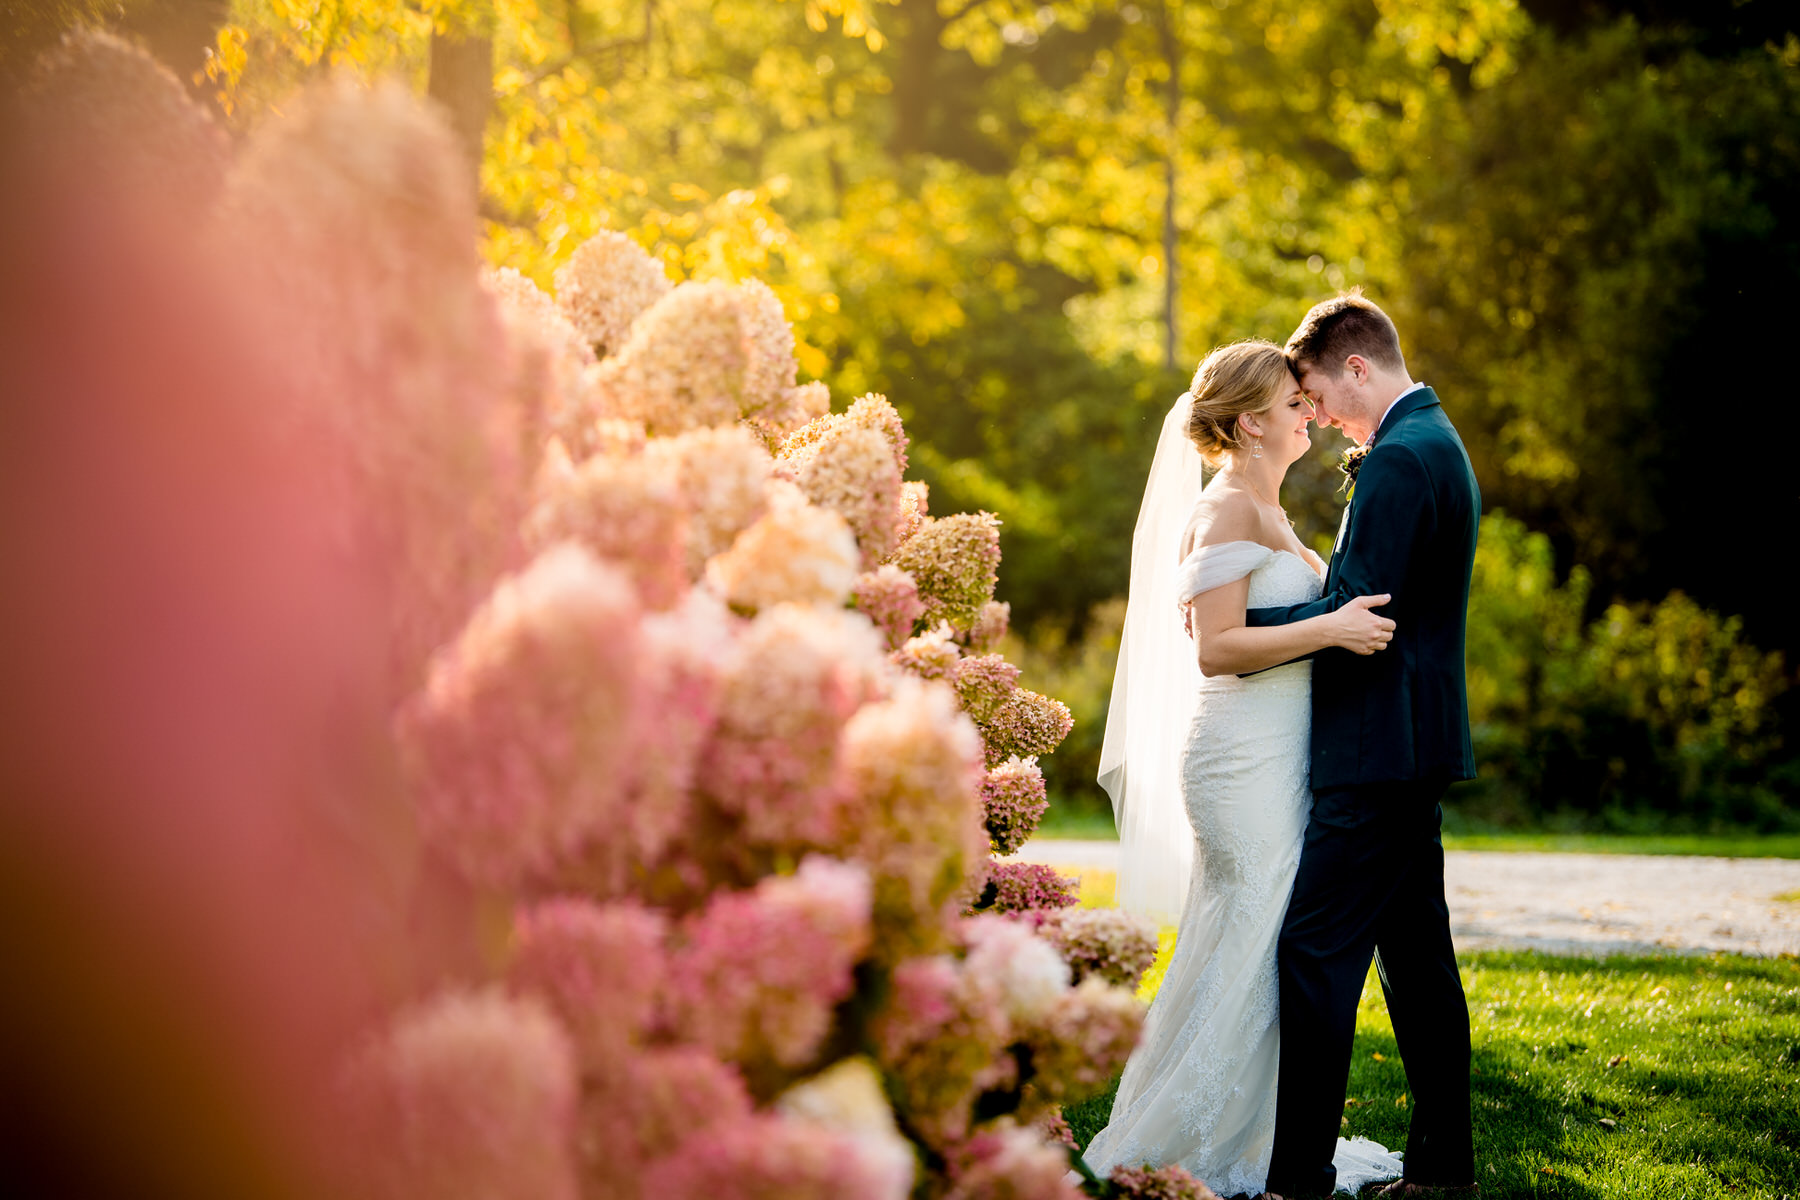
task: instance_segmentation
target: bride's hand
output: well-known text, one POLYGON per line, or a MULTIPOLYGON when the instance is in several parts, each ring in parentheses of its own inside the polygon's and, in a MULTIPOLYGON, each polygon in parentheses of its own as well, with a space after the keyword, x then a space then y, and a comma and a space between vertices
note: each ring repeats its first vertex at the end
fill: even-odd
POLYGON ((1386 647, 1391 640, 1396 624, 1392 619, 1375 614, 1370 609, 1389 603, 1392 598, 1390 594, 1355 597, 1335 613, 1340 619, 1337 645, 1361 655, 1371 654, 1386 647))

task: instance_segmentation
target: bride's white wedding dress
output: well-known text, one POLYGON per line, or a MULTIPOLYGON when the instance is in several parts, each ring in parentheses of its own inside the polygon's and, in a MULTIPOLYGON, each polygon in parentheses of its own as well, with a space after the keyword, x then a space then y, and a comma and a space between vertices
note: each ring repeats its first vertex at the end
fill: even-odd
MULTIPOLYGON (((1148 1016, 1142 1042, 1125 1069, 1108 1124, 1085 1149, 1084 1160, 1101 1177, 1117 1165, 1180 1164, 1222 1196, 1262 1192, 1272 1150, 1279 1045, 1276 946, 1297 867, 1311 800, 1308 786, 1311 662, 1302 660, 1247 677, 1202 678, 1198 703, 1181 755, 1181 793, 1195 840, 1194 866, 1172 959, 1148 1016)), ((1181 565, 1179 594, 1186 597, 1249 576, 1249 607, 1288 605, 1315 600, 1323 588, 1319 575, 1299 556, 1249 541, 1197 548, 1181 565)), ((1400 1158, 1367 1139, 1341 1140, 1335 1158, 1339 1190, 1354 1192, 1365 1183, 1400 1175, 1400 1158)))

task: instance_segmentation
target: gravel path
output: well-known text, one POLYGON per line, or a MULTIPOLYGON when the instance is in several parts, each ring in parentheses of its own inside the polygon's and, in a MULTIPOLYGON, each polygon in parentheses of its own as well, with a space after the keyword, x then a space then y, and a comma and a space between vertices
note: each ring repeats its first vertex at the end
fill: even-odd
MULTIPOLYGON (((1752 955, 1800 954, 1800 860, 1464 851, 1447 853, 1446 880, 1453 936, 1459 950, 1510 947, 1574 954, 1731 952, 1752 955)), ((1117 842, 1037 840, 1027 844, 1017 857, 1068 869, 1117 870, 1117 842)))

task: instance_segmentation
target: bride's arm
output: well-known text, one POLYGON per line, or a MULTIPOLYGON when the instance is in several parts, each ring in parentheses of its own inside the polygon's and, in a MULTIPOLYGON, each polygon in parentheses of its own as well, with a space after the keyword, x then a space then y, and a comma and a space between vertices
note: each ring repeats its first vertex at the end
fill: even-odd
POLYGON ((1386 646, 1396 623, 1369 610, 1390 600, 1386 595, 1357 597, 1333 612, 1282 625, 1251 627, 1245 623, 1249 581, 1246 577, 1197 594, 1191 602, 1200 670, 1204 676, 1239 675, 1263 670, 1332 647, 1341 647, 1360 654, 1369 654, 1386 646))

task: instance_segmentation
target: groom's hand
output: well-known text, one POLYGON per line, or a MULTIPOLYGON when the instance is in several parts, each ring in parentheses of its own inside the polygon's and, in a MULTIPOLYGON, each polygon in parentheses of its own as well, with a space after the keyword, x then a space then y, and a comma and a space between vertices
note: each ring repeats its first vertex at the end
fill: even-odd
POLYGON ((1368 655, 1385 648, 1391 641, 1396 624, 1394 620, 1379 615, 1370 610, 1391 602, 1391 594, 1383 594, 1358 596, 1349 601, 1333 615, 1338 621, 1336 644, 1359 655, 1368 655))

